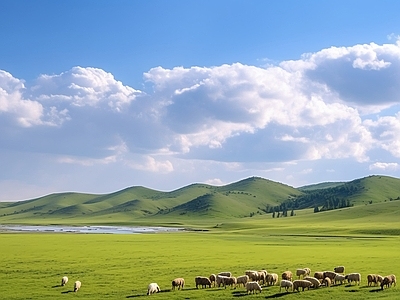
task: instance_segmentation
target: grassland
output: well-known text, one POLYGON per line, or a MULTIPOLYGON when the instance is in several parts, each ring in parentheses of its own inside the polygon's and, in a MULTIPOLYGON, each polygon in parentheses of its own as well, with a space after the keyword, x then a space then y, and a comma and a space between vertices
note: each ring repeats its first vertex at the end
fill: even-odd
MULTIPOLYGON (((179 216, 175 221, 176 225, 206 230, 175 233, 125 235, 31 233, 0 233, 0 248, 1 258, 0 271, 1 299, 67 299, 71 297, 83 299, 139 299, 145 297, 147 285, 151 282, 157 282, 162 289, 161 293, 153 295, 151 299, 233 299, 240 297, 262 299, 274 298, 291 299, 400 299, 400 287, 394 287, 381 291, 376 287, 367 287, 366 274, 373 273, 385 275, 392 273, 399 275, 398 250, 400 246, 400 201, 391 201, 314 214, 311 210, 300 211, 293 217, 274 219, 265 215, 250 218, 232 219, 179 216), (217 288, 195 290, 194 277, 228 270, 238 277, 248 269, 265 269, 279 274, 288 269, 293 271, 297 268, 310 267, 312 272, 328 270, 342 264, 346 266, 346 272, 361 272, 363 280, 360 286, 343 285, 296 293, 279 293, 279 287, 265 287, 261 294, 246 296, 244 288, 231 289, 217 288), (170 291, 170 281, 176 277, 184 277, 187 283, 183 291, 170 291), (82 288, 77 294, 71 292, 74 279, 82 281, 82 288), (71 279, 66 287, 59 287, 61 278, 65 274, 71 279)), ((158 218, 153 221, 160 225, 171 225, 171 218, 158 218)))

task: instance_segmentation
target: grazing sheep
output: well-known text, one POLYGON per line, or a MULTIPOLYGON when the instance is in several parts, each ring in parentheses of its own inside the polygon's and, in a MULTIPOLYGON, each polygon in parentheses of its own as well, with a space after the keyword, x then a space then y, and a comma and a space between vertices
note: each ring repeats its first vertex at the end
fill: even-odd
POLYGON ((66 276, 62 277, 61 282, 61 286, 65 286, 68 282, 68 278, 69 277, 66 276))
POLYGON ((225 287, 225 289, 227 285, 235 288, 236 289, 237 280, 236 277, 225 277, 224 276, 223 281, 225 287))
POLYGON ((211 289, 211 282, 209 278, 207 277, 198 276, 194 278, 196 279, 195 280, 196 288, 197 290, 199 285, 203 287, 201 288, 206 288, 208 285, 211 289))
POLYGON ((315 272, 314 275, 315 279, 316 277, 321 283, 325 277, 324 276, 324 272, 315 272))
POLYGON ((148 285, 147 294, 148 295, 150 295, 154 293, 160 292, 160 289, 157 283, 151 283, 148 285))
POLYGON ((383 281, 383 276, 377 274, 376 276, 377 278, 377 282, 380 283, 383 281))
POLYGON ((232 273, 230 272, 221 272, 216 275, 218 275, 222 276, 231 277, 232 275, 232 273))
POLYGON ((318 288, 321 284, 319 280, 318 279, 314 277, 307 276, 303 279, 309 281, 312 283, 312 287, 314 288, 318 288))
POLYGON ((261 282, 262 280, 262 284, 266 284, 265 283, 267 273, 267 271, 263 270, 259 271, 257 271, 257 281, 261 282))
POLYGON ((287 280, 281 280, 280 285, 280 292, 282 288, 285 288, 286 291, 290 290, 288 289, 293 289, 293 283, 291 281, 287 280))
POLYGON ((305 288, 309 289, 311 287, 312 283, 310 281, 306 280, 294 280, 293 283, 293 291, 299 291, 300 286, 302 289, 303 292, 305 288))
POLYGON ((323 277, 325 278, 328 277, 331 281, 332 282, 333 282, 337 274, 337 273, 330 271, 326 271, 323 273, 323 277))
POLYGON ((311 269, 306 267, 306 268, 303 269, 306 271, 306 275, 309 276, 311 273, 311 269))
POLYGON ((243 284, 243 287, 245 287, 246 283, 249 282, 249 276, 247 275, 244 275, 237 277, 237 285, 243 284))
POLYGON ((177 278, 172 281, 172 289, 175 290, 175 287, 178 287, 178 291, 180 289, 183 289, 185 282, 186 281, 182 278, 177 278))
POLYGON ((350 286, 353 281, 357 284, 358 281, 358 285, 360 285, 361 279, 361 274, 359 273, 351 273, 347 275, 346 274, 345 279, 349 281, 350 286))
POLYGON ((322 284, 326 286, 326 287, 330 287, 331 285, 331 279, 329 277, 325 277, 323 280, 322 284))
POLYGON ((221 283, 224 287, 225 285, 225 279, 230 277, 219 275, 217 275, 216 280, 216 284, 219 288, 221 285, 221 283))
POLYGON ((341 273, 341 274, 345 273, 345 267, 343 266, 338 266, 334 268, 334 272, 337 273, 341 273))
POLYGON ((298 278, 303 277, 305 277, 307 274, 307 270, 303 269, 297 269, 296 271, 296 275, 298 278))
POLYGON ((378 278, 376 274, 368 274, 367 276, 367 280, 368 286, 372 286, 372 282, 375 285, 379 284, 378 283, 378 278))
POLYGON ((245 270, 245 275, 247 275, 251 281, 257 281, 258 279, 258 272, 253 270, 247 270, 246 272, 245 270))
POLYGON ((210 281, 211 282, 214 287, 216 283, 216 275, 215 274, 211 274, 209 277, 210 281))
POLYGON ((382 281, 381 284, 381 288, 383 291, 384 287, 385 285, 388 289, 392 284, 392 278, 388 276, 385 276, 382 281))
POLYGON ((345 276, 341 274, 337 274, 335 277, 334 281, 336 285, 339 281, 342 285, 345 280, 345 276))
POLYGON ((275 273, 269 273, 271 274, 267 274, 266 279, 267 286, 268 285, 275 285, 278 281, 278 275, 275 273))
POLYGON ((389 277, 392 279, 392 283, 395 287, 396 285, 396 281, 397 283, 396 276, 393 274, 387 276, 389 277))
POLYGON ((79 281, 75 281, 74 286, 74 292, 77 292, 81 287, 81 282, 79 281))
POLYGON ((262 290, 262 289, 258 282, 254 281, 250 282, 247 282, 246 285, 247 294, 249 294, 249 292, 255 293, 255 291, 259 291, 261 294, 262 290))
POLYGON ((291 271, 286 271, 281 274, 283 275, 281 275, 283 280, 287 280, 292 281, 292 278, 293 276, 291 271))

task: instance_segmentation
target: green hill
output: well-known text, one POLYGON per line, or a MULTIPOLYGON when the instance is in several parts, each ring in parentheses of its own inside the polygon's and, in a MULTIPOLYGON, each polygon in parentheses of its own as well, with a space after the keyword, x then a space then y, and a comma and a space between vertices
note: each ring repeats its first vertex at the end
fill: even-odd
POLYGON ((100 195, 79 193, 63 193, 53 194, 31 200, 0 204, 0 223, 5 223, 59 224, 63 223, 74 224, 97 223, 101 224, 110 223, 157 223, 157 219, 166 222, 178 222, 182 219, 197 219, 206 218, 233 219, 268 214, 273 211, 296 210, 318 207, 322 210, 327 210, 349 206, 371 205, 400 199, 400 179, 384 176, 371 176, 340 184, 324 183, 317 185, 296 189, 284 184, 257 177, 252 177, 222 186, 215 186, 204 184, 192 184, 170 192, 163 192, 139 186, 134 186, 113 193, 100 195))

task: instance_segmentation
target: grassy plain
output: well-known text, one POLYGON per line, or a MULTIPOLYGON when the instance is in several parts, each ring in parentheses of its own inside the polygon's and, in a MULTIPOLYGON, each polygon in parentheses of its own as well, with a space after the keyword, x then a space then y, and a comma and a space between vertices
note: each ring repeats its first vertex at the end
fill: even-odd
MULTIPOLYGON (((153 234, 113 235, 107 234, 0 233, 0 250, 1 256, 0 273, 1 299, 67 299, 71 298, 90 299, 138 299, 146 297, 147 284, 157 281, 163 292, 153 295, 151 299, 235 299, 242 296, 252 299, 280 298, 285 299, 400 299, 400 287, 394 287, 380 291, 378 287, 367 287, 366 274, 375 273, 386 275, 392 273, 400 275, 400 264, 398 258, 400 221, 398 217, 400 200, 374 206, 374 204, 335 211, 314 214, 310 211, 299 211, 296 217, 273 219, 268 216, 229 220, 180 218, 177 223, 181 226, 205 229, 205 231, 153 234), (329 270, 338 265, 346 265, 346 273, 360 272, 363 278, 360 286, 343 285, 296 293, 280 293, 277 286, 264 288, 261 294, 246 296, 243 286, 235 290, 229 288, 195 289, 194 278, 224 271, 230 271, 236 276, 243 274, 246 269, 262 269, 280 274, 287 269, 294 271, 298 268, 311 267, 311 272, 329 270), (186 285, 183 291, 171 291, 170 281, 176 277, 185 277, 186 285), (82 281, 82 289, 77 293, 71 292, 75 280, 82 281), (70 282, 64 287, 58 286, 63 275, 68 275, 70 282)), ((158 225, 171 225, 170 220, 157 219, 158 225)))

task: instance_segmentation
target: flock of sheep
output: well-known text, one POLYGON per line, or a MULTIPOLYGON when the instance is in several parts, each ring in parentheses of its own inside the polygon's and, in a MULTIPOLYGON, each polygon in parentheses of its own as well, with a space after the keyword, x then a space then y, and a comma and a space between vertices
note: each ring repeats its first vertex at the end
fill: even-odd
MULTIPOLYGON (((280 283, 278 274, 274 273, 269 273, 265 270, 256 271, 252 270, 247 270, 244 275, 234 277, 231 272, 221 272, 216 275, 212 273, 209 277, 201 276, 195 277, 196 288, 219 287, 228 287, 235 288, 242 285, 246 288, 247 294, 257 292, 261 293, 263 285, 270 286, 280 285, 280 292, 283 288, 286 292, 291 291, 298 291, 313 288, 318 288, 321 286, 329 287, 333 284, 354 283, 360 285, 361 281, 361 273, 352 273, 345 275, 345 266, 339 266, 330 271, 315 272, 311 277, 311 268, 305 268, 297 269, 296 272, 297 279, 294 280, 292 271, 286 271, 282 273, 280 283)), ((396 286, 396 276, 392 274, 385 276, 374 274, 368 274, 367 279, 368 286, 380 286, 382 290, 386 287, 396 286)), ((183 289, 186 281, 182 278, 177 278, 172 281, 172 290, 179 289, 183 289)), ((157 283, 150 283, 147 290, 147 296, 161 291, 157 283)))

